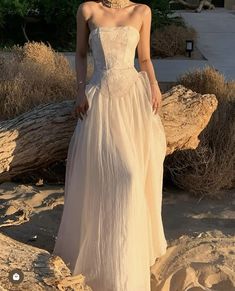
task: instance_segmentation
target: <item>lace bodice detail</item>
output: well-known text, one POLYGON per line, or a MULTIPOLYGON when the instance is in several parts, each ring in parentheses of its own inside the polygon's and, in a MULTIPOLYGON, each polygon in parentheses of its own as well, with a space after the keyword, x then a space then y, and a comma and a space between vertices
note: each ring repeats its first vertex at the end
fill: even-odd
POLYGON ((138 77, 138 73, 134 66, 135 51, 140 37, 139 31, 132 26, 117 26, 113 27, 98 27, 90 32, 89 39, 89 43, 94 61, 94 70, 89 83, 86 88, 86 94, 88 90, 94 86, 99 88, 102 95, 109 98, 117 98, 125 95, 128 90, 138 77))
POLYGON ((124 68, 133 67, 134 65, 135 50, 139 39, 139 33, 137 29, 131 26, 117 26, 115 27, 98 27, 90 32, 89 38, 89 42, 92 52, 94 58, 94 62, 95 70, 109 69, 114 68, 124 68))

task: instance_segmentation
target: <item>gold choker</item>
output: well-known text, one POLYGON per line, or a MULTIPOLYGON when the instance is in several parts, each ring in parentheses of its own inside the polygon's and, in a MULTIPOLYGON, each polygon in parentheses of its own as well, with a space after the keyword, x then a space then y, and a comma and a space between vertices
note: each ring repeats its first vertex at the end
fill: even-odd
POLYGON ((131 1, 127 0, 102 0, 102 3, 106 6, 112 8, 123 8, 129 5, 130 4, 129 2, 131 1))

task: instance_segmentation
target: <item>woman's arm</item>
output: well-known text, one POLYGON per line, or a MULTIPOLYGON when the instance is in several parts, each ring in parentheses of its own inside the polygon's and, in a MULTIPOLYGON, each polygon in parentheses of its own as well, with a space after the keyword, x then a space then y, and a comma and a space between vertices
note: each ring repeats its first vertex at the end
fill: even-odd
POLYGON ((76 71, 77 89, 77 94, 75 106, 75 113, 77 113, 82 120, 80 113, 85 113, 88 107, 88 104, 86 98, 84 100, 85 94, 86 81, 87 69, 87 57, 88 45, 89 29, 87 25, 87 20, 89 17, 89 8, 86 3, 81 3, 78 8, 76 16, 77 29, 76 38, 76 43, 75 66, 76 71))
POLYGON ((157 109, 156 110, 156 112, 160 109, 161 105, 162 97, 160 89, 158 83, 156 79, 155 73, 151 59, 150 54, 150 33, 151 29, 152 13, 151 8, 147 5, 143 4, 145 8, 144 13, 144 15, 142 25, 140 31, 140 38, 139 42, 137 46, 138 60, 140 68, 142 71, 146 71, 150 82, 152 94, 152 100, 153 110, 157 109))

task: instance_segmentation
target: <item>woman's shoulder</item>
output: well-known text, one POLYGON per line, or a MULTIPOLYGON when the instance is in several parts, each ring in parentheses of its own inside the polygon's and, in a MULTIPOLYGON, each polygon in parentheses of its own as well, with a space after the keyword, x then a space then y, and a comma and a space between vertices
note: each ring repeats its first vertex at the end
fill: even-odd
POLYGON ((78 7, 86 8, 87 7, 91 7, 96 5, 101 1, 87 1, 80 3, 78 7))
POLYGON ((84 2, 83 2, 79 4, 78 9, 84 10, 86 10, 84 11, 89 10, 93 8, 97 7, 97 5, 98 5, 100 1, 86 1, 84 2))
POLYGON ((137 9, 141 11, 143 14, 143 12, 146 13, 149 11, 151 11, 151 10, 150 6, 144 3, 138 3, 132 2, 134 6, 135 3, 136 9, 137 9))
POLYGON ((88 18, 90 14, 91 14, 95 7, 97 7, 98 1, 87 1, 80 3, 78 6, 77 12, 78 11, 80 11, 82 15, 86 18, 88 18))

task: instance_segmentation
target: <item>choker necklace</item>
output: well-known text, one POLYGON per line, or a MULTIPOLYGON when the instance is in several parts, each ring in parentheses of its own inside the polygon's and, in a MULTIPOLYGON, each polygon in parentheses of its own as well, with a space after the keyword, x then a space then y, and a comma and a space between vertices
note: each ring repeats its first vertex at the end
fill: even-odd
POLYGON ((123 8, 127 6, 128 6, 130 1, 128 0, 102 0, 102 3, 106 6, 112 8, 123 8))

